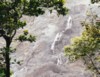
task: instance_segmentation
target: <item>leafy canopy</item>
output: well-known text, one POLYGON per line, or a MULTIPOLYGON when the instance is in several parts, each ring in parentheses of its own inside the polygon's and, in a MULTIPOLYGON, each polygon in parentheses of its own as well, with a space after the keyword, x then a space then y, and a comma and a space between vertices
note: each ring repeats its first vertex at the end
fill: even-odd
POLYGON ((46 8, 49 8, 50 10, 50 11, 54 9, 57 10, 58 13, 64 15, 65 15, 68 10, 62 5, 64 5, 63 0, 1 0, 0 3, 0 36, 4 36, 4 35, 8 36, 13 37, 15 32, 16 32, 17 29, 22 28, 26 25, 26 22, 23 22, 19 19, 21 18, 23 14, 37 16, 44 13, 46 8))
POLYGON ((83 31, 81 36, 73 38, 72 40, 72 44, 69 46, 65 46, 65 51, 66 55, 72 56, 74 60, 75 59, 80 58, 86 56, 88 56, 86 55, 94 52, 99 49, 100 49, 100 26, 90 25, 91 24, 86 24, 84 27, 84 31, 83 31))
MULTIPOLYGON (((45 9, 48 9, 51 13, 53 9, 54 11, 55 9, 58 13, 59 14, 66 15, 66 14, 68 11, 69 10, 64 7, 64 0, 0 0, 0 37, 3 37, 6 43, 6 45, 3 50, 0 50, 0 77, 5 77, 6 74, 6 77, 10 77, 10 59, 9 55, 11 51, 11 47, 10 46, 14 37, 15 36, 17 31, 20 28, 24 28, 22 27, 26 26, 27 23, 24 21, 19 20, 21 19, 23 15, 36 16, 40 15, 45 13, 45 9), (4 73, 5 70, 5 75, 4 73), (5 66, 2 66, 3 65, 5 66)), ((18 37, 17 40, 21 41, 21 42, 25 41, 29 41, 32 42, 36 40, 35 36, 30 35, 28 32, 29 31, 24 30, 23 34, 18 37)))

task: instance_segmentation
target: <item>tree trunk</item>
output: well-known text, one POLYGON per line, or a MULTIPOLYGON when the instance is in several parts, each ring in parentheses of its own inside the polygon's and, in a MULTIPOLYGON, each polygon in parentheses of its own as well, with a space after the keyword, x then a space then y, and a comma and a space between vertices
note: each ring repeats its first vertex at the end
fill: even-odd
POLYGON ((6 50, 5 57, 6 69, 6 77, 10 77, 10 63, 9 52, 9 48, 6 50))
POLYGON ((6 72, 6 77, 10 77, 10 59, 9 55, 10 49, 11 40, 8 36, 5 40, 6 40, 6 45, 5 58, 6 67, 5 74, 6 72))

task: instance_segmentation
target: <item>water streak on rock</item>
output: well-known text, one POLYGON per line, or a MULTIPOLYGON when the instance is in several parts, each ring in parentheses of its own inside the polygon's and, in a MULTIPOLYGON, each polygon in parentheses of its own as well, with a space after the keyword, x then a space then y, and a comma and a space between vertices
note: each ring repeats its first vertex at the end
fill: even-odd
MULTIPOLYGON (((72 25, 72 18, 73 17, 69 16, 67 22, 67 24, 65 30, 62 31, 56 34, 55 38, 51 46, 51 49, 54 54, 54 52, 56 43, 60 41, 64 33, 65 32, 69 29, 71 29, 72 25)), ((58 59, 58 61, 59 61, 59 60, 58 59)))

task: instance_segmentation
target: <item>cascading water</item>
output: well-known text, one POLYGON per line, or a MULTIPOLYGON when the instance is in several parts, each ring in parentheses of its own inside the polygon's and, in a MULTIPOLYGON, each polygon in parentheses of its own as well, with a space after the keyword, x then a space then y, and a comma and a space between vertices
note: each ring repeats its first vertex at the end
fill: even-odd
MULTIPOLYGON (((64 33, 65 32, 72 27, 72 18, 73 17, 69 16, 67 22, 67 24, 65 30, 62 31, 56 34, 55 38, 51 46, 51 49, 54 54, 54 52, 56 43, 60 41, 64 33)), ((59 60, 58 59, 58 61, 59 61, 59 60)))
POLYGON ((54 54, 54 50, 55 48, 56 42, 60 41, 61 38, 63 34, 61 33, 57 33, 55 38, 51 46, 51 49, 54 54))
POLYGON ((72 26, 72 18, 73 17, 69 16, 67 21, 67 25, 66 26, 65 31, 71 28, 72 26))

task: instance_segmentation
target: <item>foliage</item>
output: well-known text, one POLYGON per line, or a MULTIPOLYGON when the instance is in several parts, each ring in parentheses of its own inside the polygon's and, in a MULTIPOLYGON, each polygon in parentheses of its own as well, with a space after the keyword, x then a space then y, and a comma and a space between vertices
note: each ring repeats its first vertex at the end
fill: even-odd
POLYGON ((58 14, 66 15, 66 12, 68 12, 68 8, 67 10, 63 5, 64 5, 64 0, 30 0, 30 1, 25 9, 25 14, 31 15, 35 15, 38 16, 39 14, 43 14, 45 10, 43 10, 47 8, 41 8, 44 7, 48 7, 51 12, 53 9, 57 10, 58 14), (34 5, 34 6, 33 7, 33 5, 34 5))
MULTIPOLYGON (((20 28, 24 28, 22 27, 26 26, 26 22, 20 20, 22 17, 22 15, 26 15, 37 16, 43 14, 44 14, 45 10, 46 9, 50 10, 52 13, 52 10, 56 10, 58 13, 59 14, 65 15, 68 11, 68 9, 67 9, 63 6, 64 4, 64 0, 0 0, 0 37, 3 37, 6 43, 6 47, 5 45, 6 50, 1 52, 3 52, 3 54, 1 54, 0 55, 2 55, 3 59, 0 62, 5 61, 4 64, 5 62, 5 67, 6 77, 10 77, 10 58, 9 56, 10 52, 9 54, 10 50, 10 46, 14 37, 15 36, 17 31, 20 28)), ((28 31, 24 31, 24 34, 19 36, 19 38, 17 38, 18 40, 22 42, 24 41, 28 41, 32 42, 35 41, 36 38, 28 33, 28 31)), ((4 73, 0 72, 0 76, 1 75, 4 73)), ((0 66, 0 71, 2 70, 0 66)))
POLYGON ((81 36, 80 37, 76 37, 72 39, 72 45, 70 46, 66 46, 65 48, 66 54, 67 56, 67 54, 71 56, 72 55, 73 55, 75 59, 79 58, 83 56, 86 56, 87 54, 95 52, 95 50, 99 49, 100 47, 100 26, 99 29, 97 25, 97 27, 92 25, 87 24, 86 26, 85 24, 85 28, 81 36))
MULTIPOLYGON (((89 66, 89 68, 91 64, 91 68, 97 72, 99 74, 100 74, 99 67, 97 68, 94 62, 100 63, 98 62, 100 60, 100 26, 100 22, 98 22, 98 25, 96 20, 92 20, 90 23, 85 21, 86 22, 82 22, 83 29, 84 29, 81 35, 82 36, 80 36, 73 38, 72 38, 71 42, 72 44, 68 46, 65 46, 65 54, 69 56, 70 58, 70 60, 74 61, 80 58, 81 58, 86 61, 89 66), (99 60, 97 61, 96 57, 97 58, 99 59, 99 60), (98 52, 98 56, 97 54, 98 52), (96 22, 93 22, 94 21, 96 22)), ((96 16, 91 17, 93 18, 96 16)))
POLYGON ((100 2, 100 0, 91 0, 91 3, 96 3, 100 2))
POLYGON ((4 68, 0 68, 0 77, 5 77, 4 68))
POLYGON ((36 37, 35 36, 29 35, 27 30, 24 30, 23 34, 19 36, 16 40, 19 40, 20 42, 27 41, 32 42, 36 40, 36 37))

